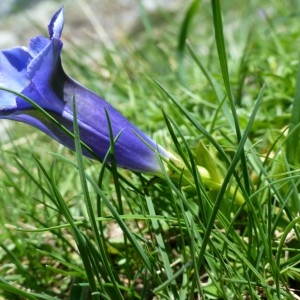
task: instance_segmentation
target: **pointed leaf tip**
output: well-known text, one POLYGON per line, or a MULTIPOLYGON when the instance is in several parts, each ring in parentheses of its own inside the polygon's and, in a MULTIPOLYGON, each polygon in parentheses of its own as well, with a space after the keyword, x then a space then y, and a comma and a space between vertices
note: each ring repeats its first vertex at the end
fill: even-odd
POLYGON ((54 38, 58 38, 58 40, 61 36, 64 24, 64 7, 61 7, 53 16, 49 25, 48 26, 48 31, 51 39, 54 38))

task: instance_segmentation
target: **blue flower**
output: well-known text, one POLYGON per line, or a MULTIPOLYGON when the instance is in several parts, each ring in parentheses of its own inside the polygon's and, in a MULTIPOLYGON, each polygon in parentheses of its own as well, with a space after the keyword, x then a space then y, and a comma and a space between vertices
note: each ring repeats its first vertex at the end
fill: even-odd
MULTIPOLYGON (((89 147, 99 159, 103 160, 110 147, 110 133, 107 115, 110 121, 114 138, 118 136, 114 146, 114 158, 117 166, 141 172, 160 172, 160 167, 157 153, 168 159, 171 155, 125 118, 121 113, 100 97, 74 80, 65 73, 62 67, 60 54, 64 45, 60 39, 64 23, 64 12, 62 8, 54 14, 48 28, 50 39, 39 35, 31 40, 28 47, 18 47, 0 52, 0 84, 3 88, 12 90, 27 97, 43 109, 57 121, 69 130, 73 132, 73 101, 76 101, 77 120, 81 141, 89 147)), ((23 122, 31 125, 39 129, 70 149, 74 149, 74 140, 42 112, 22 97, 4 90, 0 90, 0 118, 23 122)), ((88 151, 83 148, 83 154, 89 157, 96 158, 88 151)))

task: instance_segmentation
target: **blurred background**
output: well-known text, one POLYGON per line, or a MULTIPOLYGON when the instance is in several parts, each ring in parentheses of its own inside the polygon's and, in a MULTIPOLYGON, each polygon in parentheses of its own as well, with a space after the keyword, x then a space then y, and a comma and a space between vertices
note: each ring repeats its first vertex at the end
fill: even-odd
POLYGON ((141 10, 147 10, 148 13, 154 13, 158 10, 177 10, 182 3, 178 0, 143 0, 139 1, 135 0, 87 0, 59 0, 55 1, 51 0, 43 0, 39 1, 29 0, 25 1, 21 0, 5 0, 1 5, 0 18, 1 16, 0 31, 0 48, 9 47, 20 44, 26 44, 29 38, 34 34, 40 34, 40 29, 45 30, 45 23, 47 23, 49 18, 60 6, 64 5, 66 12, 65 20, 68 24, 64 32, 64 37, 70 39, 74 42, 84 43, 88 41, 96 35, 101 34, 101 38, 112 40, 120 39, 138 25, 141 15, 141 10), (95 32, 95 25, 98 27, 95 32))

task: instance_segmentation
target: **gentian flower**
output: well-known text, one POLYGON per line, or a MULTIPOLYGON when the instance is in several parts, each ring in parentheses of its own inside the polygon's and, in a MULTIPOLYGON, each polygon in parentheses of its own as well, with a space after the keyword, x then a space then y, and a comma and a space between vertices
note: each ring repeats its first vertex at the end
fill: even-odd
MULTIPOLYGON (((64 22, 64 12, 62 8, 54 14, 48 27, 50 38, 39 36, 31 39, 28 47, 18 47, 0 52, 0 86, 14 91, 28 97, 67 129, 73 132, 73 101, 76 101, 77 122, 80 133, 81 141, 90 148, 99 159, 103 160, 109 149, 111 137, 108 122, 108 116, 111 125, 114 138, 118 136, 114 146, 114 160, 118 166, 140 172, 161 172, 157 152, 167 159, 173 156, 158 145, 144 133, 135 126, 113 107, 99 96, 83 86, 67 75, 63 70, 60 56, 63 45, 61 38, 64 22)), ((58 126, 28 101, 22 97, 4 90, 0 90, 0 118, 24 122, 37 128, 67 147, 74 150, 74 140, 58 126)), ((96 158, 90 152, 83 148, 83 154, 89 157, 96 158)))

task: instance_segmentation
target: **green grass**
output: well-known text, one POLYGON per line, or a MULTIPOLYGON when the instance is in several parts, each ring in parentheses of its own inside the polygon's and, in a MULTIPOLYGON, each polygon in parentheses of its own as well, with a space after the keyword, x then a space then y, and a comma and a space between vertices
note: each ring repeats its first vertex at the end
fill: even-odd
MULTIPOLYGON (((180 11, 171 13, 162 10, 153 15, 147 14, 140 0, 141 20, 144 30, 140 28, 114 49, 104 49, 103 61, 94 60, 89 47, 83 48, 69 44, 63 54, 63 64, 70 75, 103 96, 139 127, 181 158, 184 170, 178 165, 162 163, 162 174, 160 178, 135 173, 84 158, 80 154, 81 145, 76 123, 74 135, 77 150, 75 154, 27 126, 18 123, 10 132, 10 140, 1 145, 0 156, 0 299, 113 299, 298 299, 300 295, 299 166, 299 51, 297 46, 300 38, 299 5, 297 1, 220 1, 192 1, 180 11), (83 57, 88 57, 91 64, 86 64, 83 57)), ((111 152, 115 142, 112 138, 111 152)))

